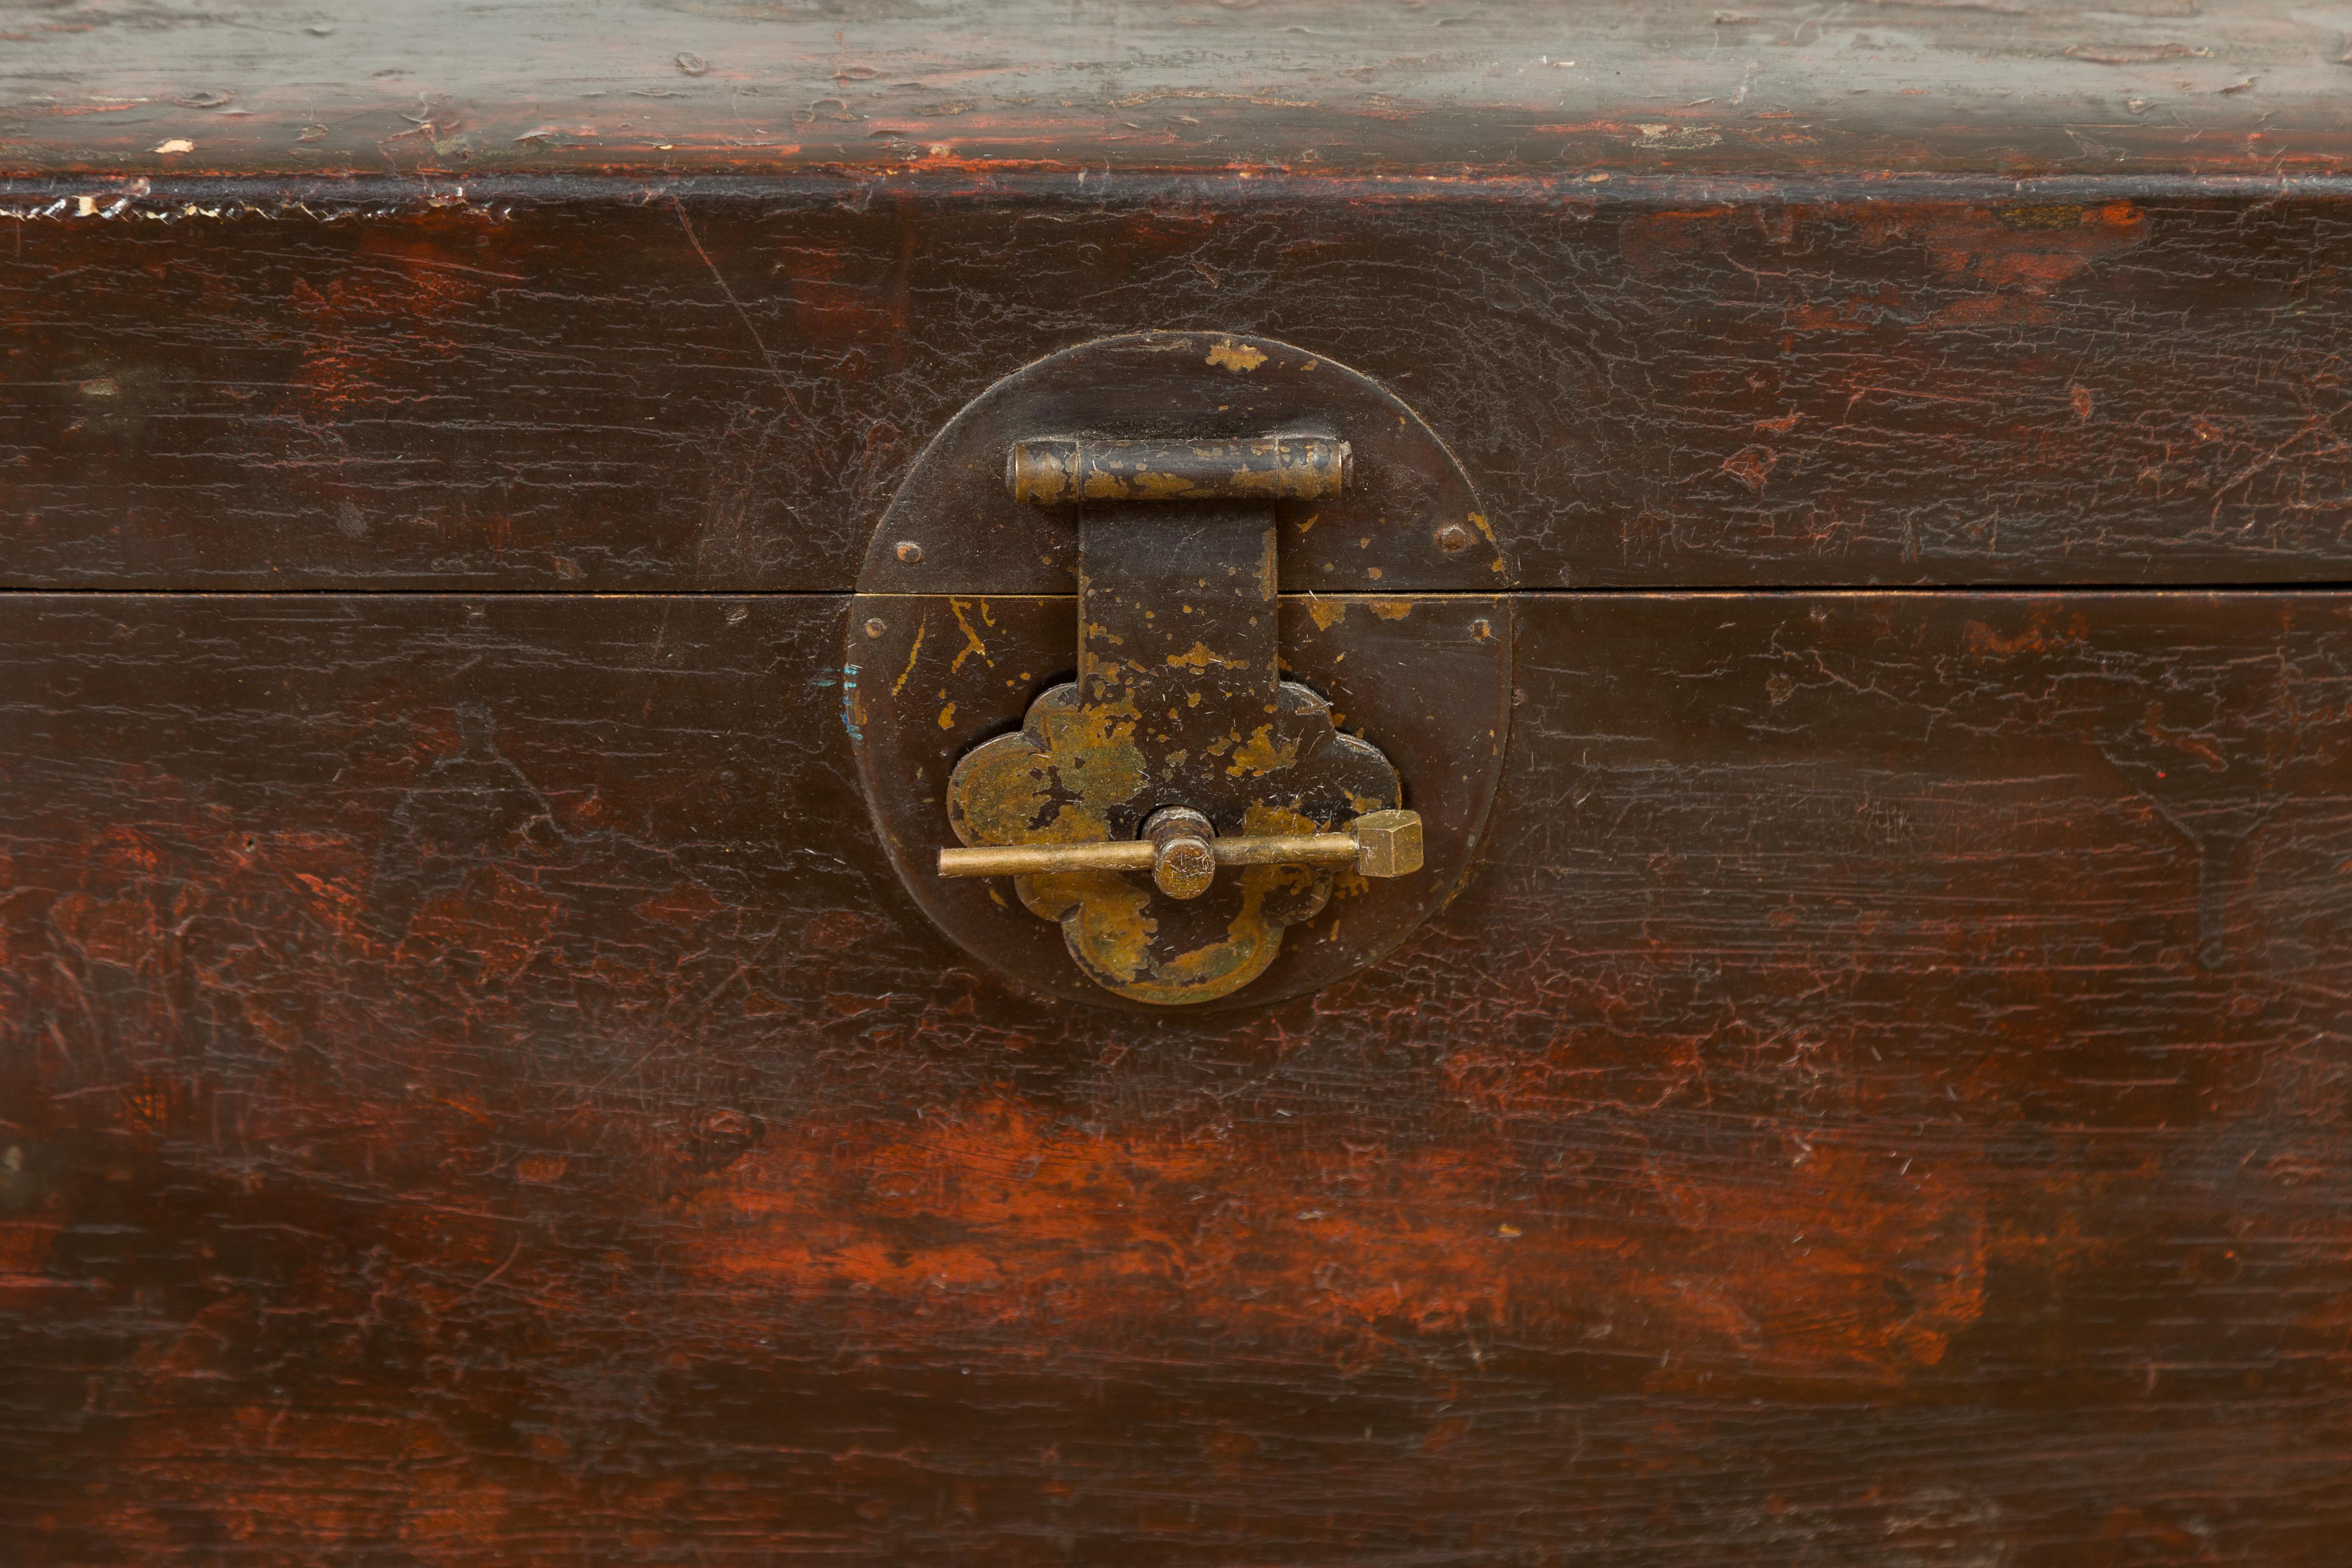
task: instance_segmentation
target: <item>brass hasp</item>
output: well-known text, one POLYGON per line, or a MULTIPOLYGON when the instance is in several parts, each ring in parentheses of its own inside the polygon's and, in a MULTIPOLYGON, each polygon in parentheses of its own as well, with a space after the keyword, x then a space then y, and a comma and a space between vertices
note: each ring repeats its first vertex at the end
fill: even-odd
POLYGON ((1391 390, 1316 351, 1244 332, 1170 331, 1121 334, 1072 346, 1003 374, 933 433, 877 520, 843 629, 842 718, 877 834, 911 900, 964 952, 1029 992, 1113 1010, 1255 1007, 1317 992, 1391 953, 1474 876, 1509 734, 1514 574, 1505 538, 1442 437, 1391 390))
POLYGON ((1061 923, 1069 952, 1096 982, 1129 999, 1168 1005, 1214 1000, 1250 984, 1276 959, 1286 928, 1322 910, 1342 869, 1366 877, 1402 877, 1421 866, 1421 819, 1402 807, 1398 773, 1373 744, 1339 731, 1322 698, 1280 676, 1276 504, 1338 497, 1351 472, 1349 443, 1324 434, 1284 434, 1244 439, 1033 437, 1012 444, 1004 469, 1010 493, 1024 504, 1075 509, 1080 543, 1078 679, 1039 698, 1020 731, 986 742, 961 757, 947 786, 949 819, 966 847, 940 851, 942 877, 1010 876, 1024 906, 1061 923))

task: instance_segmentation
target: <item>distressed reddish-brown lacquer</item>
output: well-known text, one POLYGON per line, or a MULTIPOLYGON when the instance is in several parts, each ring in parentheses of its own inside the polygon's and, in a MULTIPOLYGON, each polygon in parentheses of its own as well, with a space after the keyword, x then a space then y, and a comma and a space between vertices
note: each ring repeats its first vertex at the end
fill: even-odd
POLYGON ((770 1560, 782 1549, 861 1560, 1359 1562, 1404 1554, 1664 1563, 1702 1550, 1792 1564, 1961 1549, 2010 1563, 2329 1562, 2343 1531, 2347 1296, 2341 986, 2352 848, 2352 679, 2341 595, 1528 595, 1519 605, 1517 739, 1479 879, 1388 963, 1314 996, 1239 1017, 1141 1020, 1033 999, 967 965, 903 897, 856 805, 836 677, 842 601, 826 596, 19 595, 6 606, 5 1107, 0 1534, 26 1563, 770 1560))
MULTIPOLYGON (((1483 0, 945 5, 608 0, 547 16, 439 1, 0 7, 0 1563, 28 1568, 771 1568, 775 1563, 1510 1568, 2341 1568, 2352 1532, 2352 557, 2346 39, 2325 7, 1483 0), (853 768, 849 604, 867 544, 927 441, 999 377, 1076 344, 1147 331, 1271 339, 1361 371, 1444 443, 1512 571, 1507 761, 1474 858, 1455 811, 1450 902, 1375 964, 1278 1005, 1122 1016, 1050 997, 963 956, 896 874, 853 768)), ((1287 584, 1284 657, 1432 807, 1463 679, 1401 655, 1414 616, 1481 616, 1436 583, 1394 624, 1287 584)), ((1063 670, 973 662, 949 700, 977 742, 1063 670)), ((1004 617, 1066 616, 1050 539, 1004 617)), ((1285 542, 1318 574, 1372 531, 1285 542)))
POLYGON ((1391 388, 1464 461, 1527 586, 2336 581, 2352 567, 2352 539, 2333 500, 2351 479, 2341 434, 2347 225, 2326 192, 2105 175, 2046 182, 1748 182, 1699 201, 1673 179, 1544 177, 1418 194, 1391 181, 1186 175, 683 179, 625 204, 595 201, 593 183, 513 178, 438 209, 396 183, 163 186, 79 218, 64 187, 0 243, 0 332, 13 390, 0 408, 7 513, 0 580, 22 586, 841 590, 853 583, 876 521, 929 436, 1001 375, 1093 338, 1144 331, 1250 331, 1311 347, 1391 388))

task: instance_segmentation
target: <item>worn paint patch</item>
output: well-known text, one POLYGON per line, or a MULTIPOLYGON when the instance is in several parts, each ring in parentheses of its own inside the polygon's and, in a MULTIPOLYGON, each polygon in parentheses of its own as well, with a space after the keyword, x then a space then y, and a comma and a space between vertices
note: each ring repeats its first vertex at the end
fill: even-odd
POLYGON ((1719 132, 1706 126, 1680 126, 1661 122, 1638 124, 1634 128, 1637 133, 1629 142, 1636 151, 1685 151, 1704 149, 1720 144, 1724 138, 1719 132))
MULTIPOLYGON (((960 599, 950 599, 950 607, 959 628, 965 637, 965 645, 951 659, 950 668, 951 673, 959 671, 967 659, 976 655, 990 668, 993 668, 993 662, 983 641, 968 618, 968 613, 971 608, 971 602, 960 599)), ((988 605, 984 599, 978 605, 983 626, 992 624, 988 605)))
POLYGON ((1234 776, 1263 775, 1291 767, 1297 762, 1300 742, 1296 738, 1275 739, 1271 726, 1261 725, 1247 739, 1234 748, 1226 772, 1234 776))
POLYGON ((1139 1314, 1381 1356, 1476 1329, 1547 1342, 1596 1342, 1653 1363, 1643 1383, 1655 1390, 1705 1388, 1728 1369, 1885 1386, 1936 1363, 1984 1310, 1988 1269, 2001 1244, 1985 1226, 1972 1184, 1916 1178, 1879 1150, 1817 1134, 1801 1163, 1753 1161, 1733 1172, 1653 1154, 1605 1211, 1578 1204, 1569 1223, 1525 1197, 1528 1175, 1462 1146, 1302 1149, 1280 1134, 1137 1128, 1090 1131, 997 1103, 905 1129, 812 1127, 765 1146, 698 1199, 679 1238, 681 1265, 716 1287, 887 1305, 921 1301, 929 1321, 990 1326, 1054 1322, 1057 1335, 1117 1335, 1139 1314))
POLYGON ((2052 655, 2074 651, 2084 645, 2089 634, 2087 617, 2078 613, 2069 614, 2053 609, 2036 609, 2029 618, 2027 626, 2006 636, 1984 621, 1969 620, 1963 630, 1966 648, 1972 659, 2008 659, 2023 655, 2052 655))
POLYGON ((1922 226, 1931 265, 1948 278, 1979 285, 1995 292, 1954 300, 1937 314, 1939 323, 1964 324, 2036 318, 2042 311, 2038 300, 2087 275, 2104 259, 2139 247, 2150 232, 2147 214, 2133 202, 2116 202, 2090 207, 2054 206, 2006 209, 1992 213, 1969 208, 1941 214, 1922 226))
POLYGON ((1210 364, 1239 373, 1252 372, 1266 362, 1265 353, 1251 345, 1236 343, 1232 339, 1221 339, 1207 353, 1206 362, 1210 364))
POLYGON ((1221 656, 1207 648, 1204 644, 1195 641, 1188 651, 1166 656, 1164 662, 1169 666, 1191 670, 1196 674, 1204 673, 1211 668, 1242 669, 1250 668, 1249 660, 1221 656))

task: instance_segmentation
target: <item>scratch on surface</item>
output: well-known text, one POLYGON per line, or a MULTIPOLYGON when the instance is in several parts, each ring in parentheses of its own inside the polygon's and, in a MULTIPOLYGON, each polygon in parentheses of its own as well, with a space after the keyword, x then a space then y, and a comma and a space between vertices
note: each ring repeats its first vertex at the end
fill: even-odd
POLYGON ((915 668, 927 630, 928 619, 926 615, 919 623, 919 626, 911 647, 906 667, 892 688, 892 694, 894 698, 899 695, 915 668))
POLYGON ((519 1239, 506 1259, 496 1268, 468 1289, 468 1295, 493 1282, 506 1272, 518 1258, 524 1244, 522 1240, 519 1239))
POLYGON ((993 660, 989 655, 985 646, 966 617, 967 602, 960 599, 950 599, 950 606, 959 626, 966 637, 966 647, 958 652, 950 664, 950 673, 958 672, 968 658, 977 652, 990 668, 993 668, 993 660))
POLYGON ((736 313, 761 355, 763 363, 782 384, 784 377, 772 354, 767 349, 754 322, 697 236, 682 203, 677 196, 671 195, 671 205, 689 243, 710 274, 717 288, 736 313))

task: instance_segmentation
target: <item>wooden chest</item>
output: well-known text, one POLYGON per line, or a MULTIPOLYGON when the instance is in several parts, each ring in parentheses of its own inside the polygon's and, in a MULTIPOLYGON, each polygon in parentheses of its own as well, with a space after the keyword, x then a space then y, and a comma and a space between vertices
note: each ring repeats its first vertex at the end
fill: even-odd
POLYGON ((606 0, 544 6, 0 4, 0 1562, 33 1565, 1386 1564, 1981 1568, 2352 1563, 2352 147, 2345 13, 2274 5, 1308 0, 606 0))

